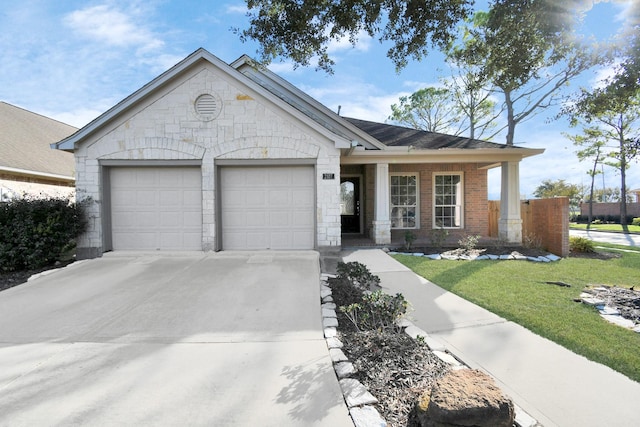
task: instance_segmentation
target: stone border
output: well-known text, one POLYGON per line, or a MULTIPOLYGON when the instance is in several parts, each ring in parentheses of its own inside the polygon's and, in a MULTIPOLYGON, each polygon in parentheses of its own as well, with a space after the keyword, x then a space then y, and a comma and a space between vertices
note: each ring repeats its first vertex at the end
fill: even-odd
MULTIPOLYGON (((320 279, 320 292, 323 330, 332 363, 351 417, 355 427, 385 427, 387 423, 373 405, 378 401, 360 381, 349 377, 356 372, 354 367, 342 350, 343 344, 337 337, 337 330, 338 322, 336 312, 336 305, 333 300, 331 289, 328 285, 328 279, 336 276, 322 272, 320 279)), ((414 339, 422 339, 434 355, 454 369, 471 369, 464 362, 450 351, 438 340, 434 338, 408 320, 403 319, 400 323, 407 335, 414 339)), ((514 403, 515 415, 515 426, 520 427, 538 427, 542 426, 536 420, 514 403)))
POLYGON ((479 256, 465 255, 454 255, 443 253, 426 254, 419 252, 411 253, 392 251, 388 251, 388 255, 405 255, 418 257, 422 257, 434 260, 439 260, 443 259, 448 260, 466 260, 470 261, 477 260, 522 260, 534 262, 542 262, 547 263, 561 260, 562 258, 556 255, 549 253, 547 255, 535 257, 522 255, 506 254, 501 255, 485 254, 479 256))

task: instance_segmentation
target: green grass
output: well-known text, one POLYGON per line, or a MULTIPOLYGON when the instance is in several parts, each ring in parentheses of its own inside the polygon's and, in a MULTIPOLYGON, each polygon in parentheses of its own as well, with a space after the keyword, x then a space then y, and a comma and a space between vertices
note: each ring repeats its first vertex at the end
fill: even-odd
POLYGON ((640 383, 640 334, 609 323, 600 317, 594 308, 573 301, 587 284, 603 284, 627 287, 640 285, 640 251, 633 253, 616 252, 622 257, 606 260, 579 258, 567 258, 551 263, 537 263, 525 261, 461 261, 433 260, 396 254, 396 259, 435 284, 493 312, 594 361, 604 364, 640 383), (560 281, 570 284, 570 289, 543 283, 548 281, 560 281))
MULTIPOLYGON (((618 232, 621 233, 623 232, 621 224, 591 224, 590 229, 596 231, 618 232)), ((570 223, 570 229, 587 230, 587 224, 570 223)), ((631 233, 636 233, 640 234, 640 226, 632 225, 628 225, 628 231, 631 233)))

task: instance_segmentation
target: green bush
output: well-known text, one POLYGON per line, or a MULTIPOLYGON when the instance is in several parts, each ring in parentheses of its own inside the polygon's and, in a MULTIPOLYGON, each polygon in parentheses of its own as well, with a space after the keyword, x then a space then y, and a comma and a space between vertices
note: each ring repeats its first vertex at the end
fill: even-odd
POLYGON ((362 291, 374 290, 379 285, 380 281, 379 277, 371 273, 365 265, 358 262, 350 262, 346 263, 340 262, 337 266, 336 273, 337 271, 337 278, 344 279, 351 283, 355 287, 362 291))
POLYGON ((34 269, 49 265, 60 259, 64 253, 74 248, 75 244, 75 238, 85 230, 86 224, 82 206, 65 198, 55 198, 41 199, 23 198, 0 203, 0 271, 13 271, 27 269, 34 269))
POLYGON ((636 217, 632 220, 631 224, 635 226, 640 226, 640 217, 636 217))
POLYGON ((379 290, 374 292, 365 294, 360 303, 355 303, 345 307, 339 307, 359 331, 368 330, 386 331, 391 330, 398 331, 400 327, 397 322, 407 311, 408 304, 402 294, 397 294, 393 297, 379 290))
POLYGON ((570 252, 589 253, 594 251, 594 245, 592 241, 586 238, 582 237, 570 237, 569 241, 570 247, 570 252))

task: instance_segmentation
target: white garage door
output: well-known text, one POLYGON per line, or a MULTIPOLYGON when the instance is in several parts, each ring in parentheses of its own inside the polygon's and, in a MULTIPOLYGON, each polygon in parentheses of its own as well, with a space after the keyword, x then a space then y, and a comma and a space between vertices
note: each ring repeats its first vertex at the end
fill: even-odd
POLYGON ((314 219, 315 205, 315 189, 314 168, 310 166, 287 166, 285 167, 225 167, 221 169, 221 205, 223 249, 230 250, 293 249, 314 249, 315 225, 314 219))
POLYGON ((114 250, 202 250, 201 170, 195 167, 117 167, 110 170, 112 246, 114 250))

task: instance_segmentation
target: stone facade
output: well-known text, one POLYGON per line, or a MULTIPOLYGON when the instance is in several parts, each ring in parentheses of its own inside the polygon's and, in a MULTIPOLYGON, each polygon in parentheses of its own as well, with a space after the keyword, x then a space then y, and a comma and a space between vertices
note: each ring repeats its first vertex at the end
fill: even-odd
POLYGON ((284 110, 281 105, 229 76, 226 72, 205 61, 201 61, 151 92, 130 109, 124 110, 76 148, 76 183, 78 200, 91 198, 89 230, 79 241, 79 253, 83 256, 99 256, 104 250, 104 217, 110 213, 104 211, 103 195, 107 168, 116 165, 172 164, 200 164, 202 175, 202 250, 217 250, 216 187, 216 162, 220 160, 258 163, 285 161, 292 165, 297 161, 315 164, 317 205, 316 226, 316 247, 340 247, 339 175, 340 171, 340 153, 333 142, 300 119, 284 110), (218 108, 211 117, 204 117, 196 112, 195 101, 203 94, 211 94, 218 108), (323 179, 323 174, 333 174, 337 179, 329 180, 323 179))

